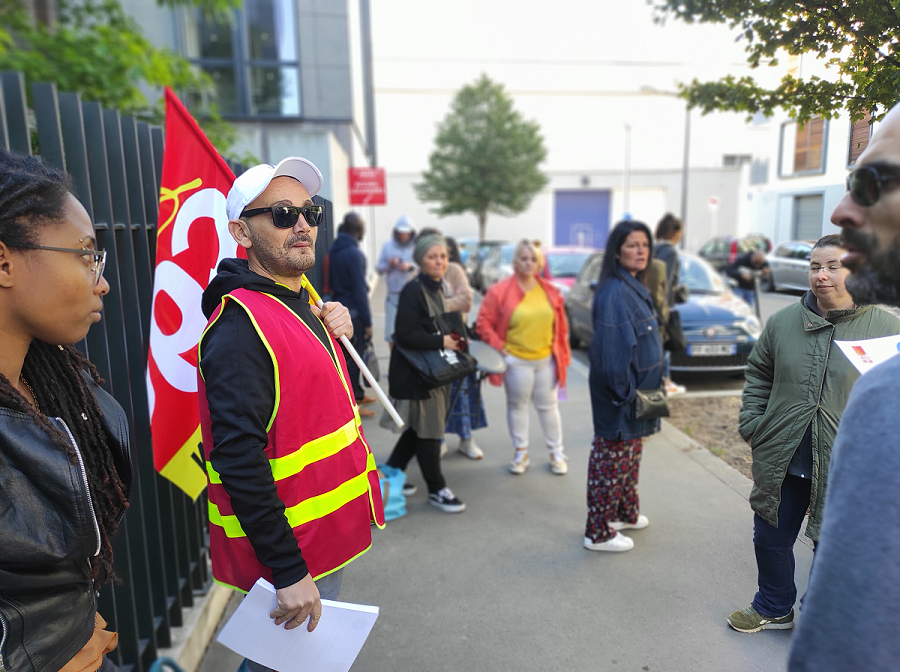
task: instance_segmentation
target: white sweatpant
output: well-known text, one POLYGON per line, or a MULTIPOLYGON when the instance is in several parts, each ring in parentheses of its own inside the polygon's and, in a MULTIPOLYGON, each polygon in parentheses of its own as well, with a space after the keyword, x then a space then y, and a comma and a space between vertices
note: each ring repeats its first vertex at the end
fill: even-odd
POLYGON ((504 380, 507 396, 507 419, 513 446, 517 449, 524 449, 528 447, 529 439, 529 403, 533 399, 543 431, 545 444, 550 451, 563 452, 562 430, 557 398, 558 390, 558 381, 552 356, 538 360, 525 360, 509 355, 505 359, 508 367, 504 375, 504 380))

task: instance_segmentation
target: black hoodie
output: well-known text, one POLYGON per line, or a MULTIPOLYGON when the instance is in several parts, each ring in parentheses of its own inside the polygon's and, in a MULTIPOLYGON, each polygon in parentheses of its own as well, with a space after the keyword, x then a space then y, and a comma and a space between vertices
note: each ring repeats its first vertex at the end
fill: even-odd
MULTIPOLYGON (((272 570, 274 587, 283 588, 303 579, 309 572, 284 513, 284 504, 278 497, 270 465, 264 451, 268 443, 266 427, 275 407, 275 378, 271 356, 260 339, 247 313, 234 302, 229 302, 220 318, 203 339, 201 359, 211 420, 211 428, 214 446, 210 453, 210 460, 231 500, 232 507, 260 562, 272 570)), ((202 309, 208 319, 226 294, 238 288, 267 293, 279 298, 305 322, 330 351, 325 327, 310 309, 306 289, 298 293, 250 270, 247 261, 242 259, 226 259, 220 263, 217 274, 203 294, 202 309)), ((302 417, 302 400, 294 400, 281 408, 294 411, 298 420, 302 417)))

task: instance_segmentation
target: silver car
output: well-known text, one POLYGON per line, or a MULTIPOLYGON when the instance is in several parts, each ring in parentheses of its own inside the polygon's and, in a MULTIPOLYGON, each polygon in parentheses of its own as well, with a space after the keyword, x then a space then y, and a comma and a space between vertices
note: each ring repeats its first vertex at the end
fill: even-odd
POLYGON ((804 241, 790 241, 778 244, 767 256, 767 260, 770 270, 769 276, 762 288, 766 291, 791 290, 804 291, 809 289, 809 280, 808 273, 811 253, 816 241, 804 241))

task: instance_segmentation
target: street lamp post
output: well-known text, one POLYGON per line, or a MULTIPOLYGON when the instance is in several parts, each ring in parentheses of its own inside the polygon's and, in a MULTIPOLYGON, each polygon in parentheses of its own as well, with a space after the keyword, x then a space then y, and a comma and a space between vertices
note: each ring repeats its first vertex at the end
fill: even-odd
MULTIPOLYGON (((686 224, 688 201, 689 163, 690 155, 690 137, 691 111, 689 106, 685 102, 684 138, 682 164, 680 208, 680 219, 685 226, 686 224)), ((679 93, 672 91, 666 91, 657 89, 651 86, 641 86, 640 93, 647 95, 659 95, 680 98, 679 93)), ((686 242, 686 237, 682 236, 680 246, 684 249, 686 242)))
POLYGON ((631 127, 627 122, 624 126, 625 130, 625 158, 623 178, 623 216, 630 219, 630 151, 631 127))

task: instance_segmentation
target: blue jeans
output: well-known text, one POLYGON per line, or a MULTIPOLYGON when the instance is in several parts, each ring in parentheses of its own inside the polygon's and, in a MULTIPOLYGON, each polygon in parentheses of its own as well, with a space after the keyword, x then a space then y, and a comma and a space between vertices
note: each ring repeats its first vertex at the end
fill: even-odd
POLYGON ((752 289, 745 289, 738 287, 733 287, 733 293, 740 298, 747 302, 752 309, 755 305, 755 291, 752 289))
POLYGON ((793 549, 810 502, 811 480, 787 474, 781 487, 781 500, 778 511, 778 527, 773 527, 758 515, 754 514, 754 542, 758 571, 758 590, 751 605, 759 613, 770 618, 780 618, 790 613, 796 600, 797 592, 794 580, 795 560, 793 549))
POLYGON ((667 350, 664 350, 663 367, 663 380, 664 382, 671 379, 670 367, 671 365, 671 351, 667 350))
MULTIPOLYGON (((320 594, 320 599, 336 600, 340 591, 342 581, 343 567, 315 582, 320 594)), ((245 658, 237 672, 277 672, 277 671, 245 658)))

